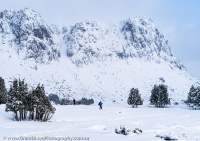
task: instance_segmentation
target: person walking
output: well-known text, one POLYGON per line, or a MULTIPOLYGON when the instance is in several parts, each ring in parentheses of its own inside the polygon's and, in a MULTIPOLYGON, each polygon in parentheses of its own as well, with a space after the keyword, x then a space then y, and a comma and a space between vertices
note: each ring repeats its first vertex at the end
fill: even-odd
POLYGON ((101 101, 97 104, 99 105, 99 109, 102 110, 103 106, 102 108, 103 104, 101 101))
POLYGON ((73 100, 73 105, 77 104, 76 103, 76 100, 74 98, 73 100))

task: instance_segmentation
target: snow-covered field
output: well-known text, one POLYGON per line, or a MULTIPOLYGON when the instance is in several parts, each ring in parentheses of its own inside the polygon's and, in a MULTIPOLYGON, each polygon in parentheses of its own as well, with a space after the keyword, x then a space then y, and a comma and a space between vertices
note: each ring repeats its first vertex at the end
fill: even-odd
POLYGON ((8 113, 4 112, 4 105, 0 105, 0 140, 6 137, 29 136, 36 136, 43 137, 47 136, 52 137, 89 137, 89 140, 94 141, 109 141, 113 140, 126 141, 158 141, 163 139, 154 136, 159 135, 169 135, 176 138, 180 141, 200 141, 200 111, 196 110, 191 110, 184 106, 175 106, 168 108, 157 108, 145 106, 137 108, 130 108, 127 106, 115 105, 105 106, 104 104, 104 108, 101 112, 96 105, 88 106, 56 106, 56 112, 52 119, 48 122, 40 122, 28 121, 18 122, 12 120, 12 115, 8 113), (119 128, 120 126, 124 126, 130 129, 140 128, 144 132, 140 134, 131 134, 127 136, 115 134, 115 128, 119 128))

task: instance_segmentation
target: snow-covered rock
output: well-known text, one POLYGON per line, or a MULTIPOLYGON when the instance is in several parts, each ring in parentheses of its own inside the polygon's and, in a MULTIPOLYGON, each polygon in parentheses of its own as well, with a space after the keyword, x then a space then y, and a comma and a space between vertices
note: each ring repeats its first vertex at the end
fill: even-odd
POLYGON ((69 28, 68 32, 64 32, 64 38, 66 49, 67 56, 71 58, 71 60, 77 64, 84 63, 89 63, 95 60, 104 60, 108 57, 116 57, 124 59, 129 58, 146 58, 147 60, 151 60, 160 61, 161 59, 169 62, 176 67, 183 68, 183 65, 177 62, 176 58, 174 57, 168 44, 168 42, 155 26, 150 19, 137 18, 133 18, 135 19, 130 19, 122 21, 117 24, 110 25, 106 25, 99 22, 92 21, 88 21, 77 23, 69 28))
POLYGON ((24 55, 24 58, 31 58, 35 59, 36 62, 47 62, 50 60, 56 59, 60 56, 59 47, 55 39, 56 33, 51 26, 47 25, 38 13, 33 10, 29 9, 25 9, 17 11, 6 10, 0 13, 0 31, 2 38, 7 38, 7 36, 11 36, 9 42, 13 42, 15 47, 19 54, 20 53, 24 55))

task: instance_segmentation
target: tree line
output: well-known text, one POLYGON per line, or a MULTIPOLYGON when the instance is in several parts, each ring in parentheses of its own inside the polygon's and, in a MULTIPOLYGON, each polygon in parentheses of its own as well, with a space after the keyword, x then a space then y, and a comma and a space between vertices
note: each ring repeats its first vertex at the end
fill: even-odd
MULTIPOLYGON (((4 79, 0 77, 0 104, 6 104, 6 109, 4 109, 8 112, 13 112, 15 116, 14 115, 15 120, 20 121, 25 120, 46 121, 50 119, 55 112, 56 109, 53 107, 50 101, 52 99, 58 99, 58 97, 55 98, 55 95, 50 95, 49 99, 45 93, 45 89, 43 85, 38 84, 37 87, 33 88, 30 91, 27 84, 24 80, 16 79, 14 79, 8 91, 6 88, 4 79)), ((154 85, 154 86, 151 91, 151 95, 149 100, 151 105, 161 108, 165 107, 170 104, 170 100, 167 85, 161 84, 157 85, 154 85)), ((187 99, 185 102, 188 106, 193 108, 194 109, 199 109, 200 107, 200 84, 196 86, 192 85, 189 91, 187 99)), ((133 107, 134 108, 139 106, 137 105, 143 105, 143 100, 139 91, 137 88, 132 88, 130 91, 127 101, 127 103, 133 107)), ((84 104, 88 105, 94 103, 94 99, 88 99, 84 98, 79 101, 76 101, 77 104, 84 104)), ((65 100, 64 106, 66 103, 69 104, 73 101, 69 101, 65 100)))

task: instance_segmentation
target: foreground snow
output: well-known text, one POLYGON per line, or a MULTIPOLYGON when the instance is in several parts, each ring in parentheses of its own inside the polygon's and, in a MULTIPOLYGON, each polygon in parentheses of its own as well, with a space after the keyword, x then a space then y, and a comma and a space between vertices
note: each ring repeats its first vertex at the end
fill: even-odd
POLYGON ((89 137, 93 141, 117 140, 138 141, 158 141, 162 139, 155 137, 157 135, 169 135, 181 141, 195 140, 196 141, 200 140, 200 120, 199 122, 200 111, 196 110, 190 110, 185 107, 178 107, 164 108, 142 107, 133 109, 126 106, 105 106, 104 110, 100 111, 96 105, 90 106, 56 106, 57 111, 51 121, 47 122, 40 122, 26 121, 20 122, 12 121, 12 116, 4 111, 5 106, 0 105, 0 138, 6 137, 27 136, 32 136, 69 137, 67 136, 74 137, 89 137), (114 132, 115 128, 119 128, 121 126, 125 126, 129 129, 139 128, 143 130, 143 134, 132 134, 127 136, 115 134, 114 132))

